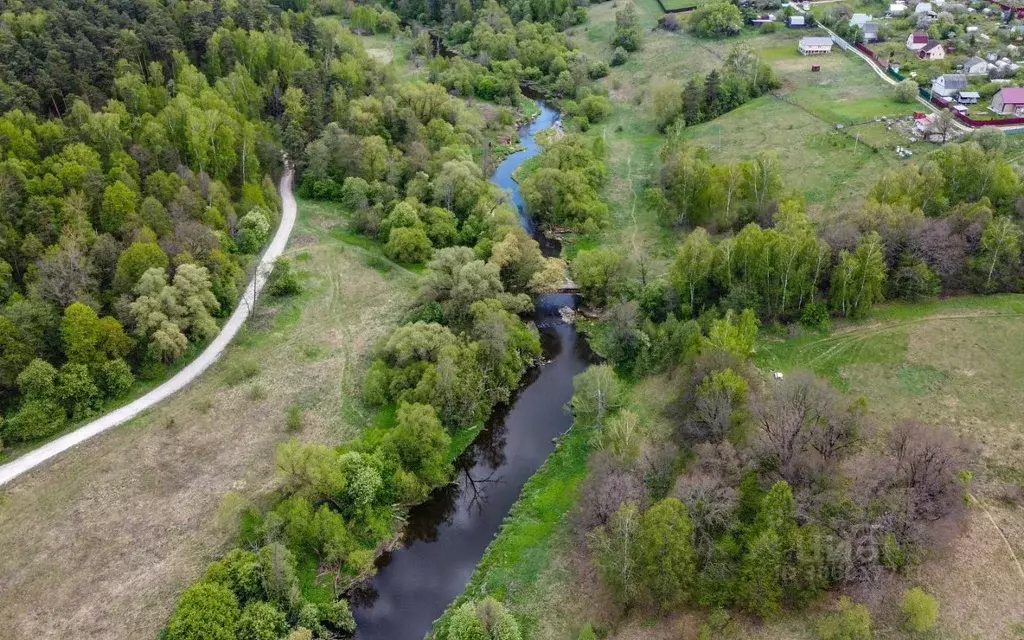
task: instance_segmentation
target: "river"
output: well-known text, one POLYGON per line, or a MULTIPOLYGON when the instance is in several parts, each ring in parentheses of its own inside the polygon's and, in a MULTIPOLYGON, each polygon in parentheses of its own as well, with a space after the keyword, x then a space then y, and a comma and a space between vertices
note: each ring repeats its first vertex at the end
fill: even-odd
MULTIPOLYGON (((507 405, 496 408, 487 426, 456 462, 456 482, 434 491, 426 502, 412 508, 401 546, 377 560, 378 573, 351 596, 358 640, 421 640, 448 605, 463 591, 475 568, 525 484, 554 449, 553 439, 568 430, 572 418, 563 410, 572 395, 572 378, 594 360, 591 351, 572 325, 562 323, 557 308, 576 305, 573 295, 555 294, 537 297, 535 320, 541 335, 545 364, 529 371, 523 384, 507 405)), ((559 244, 542 238, 525 212, 521 196, 511 172, 542 150, 533 137, 536 133, 551 126, 558 118, 557 112, 541 104, 542 113, 519 133, 524 149, 508 156, 497 166, 491 181, 510 192, 524 226, 540 242, 545 255, 557 255, 559 244)))

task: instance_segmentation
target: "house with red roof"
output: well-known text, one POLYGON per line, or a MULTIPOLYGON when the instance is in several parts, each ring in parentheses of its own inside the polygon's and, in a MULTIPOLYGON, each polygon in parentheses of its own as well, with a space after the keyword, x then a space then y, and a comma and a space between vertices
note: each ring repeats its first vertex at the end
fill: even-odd
POLYGON ((1011 114, 1024 112, 1024 87, 1003 87, 994 95, 990 104, 990 110, 1000 114, 1011 114))
POLYGON ((906 43, 906 49, 913 51, 918 51, 924 48, 929 42, 928 34, 923 31, 915 31, 908 36, 906 43))

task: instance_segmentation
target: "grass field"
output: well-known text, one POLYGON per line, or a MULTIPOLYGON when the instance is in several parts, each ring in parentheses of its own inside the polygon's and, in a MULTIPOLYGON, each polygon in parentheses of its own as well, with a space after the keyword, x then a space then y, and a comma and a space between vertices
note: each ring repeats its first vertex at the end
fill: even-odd
MULTIPOLYGON (((765 96, 715 120, 684 130, 685 138, 708 147, 713 160, 725 162, 746 159, 765 149, 776 152, 782 162, 784 187, 807 200, 811 214, 822 218, 859 207, 867 190, 885 170, 901 163, 892 150, 898 144, 909 145, 875 118, 911 114, 914 106, 897 103, 891 98, 891 88, 861 60, 838 50, 812 60, 823 68, 812 74, 809 59, 797 53, 797 40, 808 32, 782 29, 770 34, 747 28, 738 37, 715 40, 699 39, 684 29, 675 33, 653 28, 662 12, 655 0, 635 0, 643 31, 642 48, 602 80, 614 105, 610 119, 594 126, 588 135, 602 137, 606 143, 610 182, 602 195, 609 204, 614 222, 601 238, 583 241, 618 246, 629 252, 647 250, 665 264, 680 240, 679 234, 665 230, 638 197, 654 177, 657 166, 657 153, 665 138, 657 129, 651 107, 651 87, 664 80, 683 82, 721 66, 733 46, 749 46, 771 64, 782 84, 779 97, 765 96)), ((573 41, 591 58, 609 60, 614 29, 615 3, 602 3, 589 8, 589 24, 572 30, 573 41)), ((932 147, 911 145, 919 155, 932 147)))
POLYGON ((6 487, 0 501, 0 613, 4 621, 0 637, 20 638, 113 637, 153 638, 165 622, 178 594, 233 537, 233 520, 222 507, 229 492, 254 501, 274 488, 274 449, 288 438, 335 443, 357 435, 373 416, 357 401, 365 358, 375 341, 391 327, 411 299, 418 277, 380 256, 344 242, 331 231, 340 221, 333 207, 300 202, 298 224, 287 251, 302 274, 305 290, 298 298, 275 305, 266 302, 220 362, 181 393, 130 424, 97 437, 6 487), (304 428, 294 434, 285 430, 285 412, 295 404, 302 410, 304 428))

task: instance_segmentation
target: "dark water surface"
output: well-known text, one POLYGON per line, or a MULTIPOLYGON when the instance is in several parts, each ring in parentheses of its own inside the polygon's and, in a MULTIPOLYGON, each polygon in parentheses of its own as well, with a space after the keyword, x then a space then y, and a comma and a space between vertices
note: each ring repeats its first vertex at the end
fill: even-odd
MULTIPOLYGON (((402 547, 379 558, 377 575, 351 596, 359 640, 421 640, 449 603, 462 592, 476 566, 528 478, 533 475, 554 449, 553 439, 568 429, 572 418, 562 409, 572 395, 572 380, 594 357, 573 326, 562 323, 556 309, 576 305, 572 295, 555 294, 538 297, 535 320, 540 330, 546 364, 528 372, 526 381, 507 406, 497 408, 487 427, 456 462, 456 483, 435 490, 427 501, 411 510, 402 547)), ((554 124, 558 113, 542 105, 542 114, 520 134, 525 150, 510 155, 497 167, 492 181, 511 192, 513 201, 519 209, 524 226, 537 238, 533 224, 524 214, 519 189, 511 177, 512 170, 541 151, 534 141, 535 133, 554 124)), ((544 253, 557 252, 557 245, 548 241, 544 253)))

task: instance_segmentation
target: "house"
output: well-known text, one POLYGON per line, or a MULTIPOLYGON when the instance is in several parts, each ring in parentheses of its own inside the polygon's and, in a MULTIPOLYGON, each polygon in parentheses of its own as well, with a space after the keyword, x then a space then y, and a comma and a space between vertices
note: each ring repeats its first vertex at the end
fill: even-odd
POLYGON ((863 37, 865 42, 873 42, 878 40, 879 23, 869 22, 862 26, 863 37))
POLYGON ((901 2, 899 3, 890 4, 888 12, 890 16, 900 16, 904 14, 907 10, 907 6, 901 2))
POLYGON ((859 13, 855 13, 851 18, 849 22, 851 26, 863 27, 863 25, 867 23, 871 20, 871 16, 869 14, 859 13))
POLYGON ((833 45, 833 40, 829 37, 805 37, 800 39, 799 44, 799 50, 802 55, 817 55, 830 53, 833 45))
POLYGON ((915 14, 918 15, 924 14, 929 15, 933 14, 932 4, 929 2, 920 2, 915 8, 915 14))
POLYGON ((966 75, 960 74, 944 74, 937 77, 932 83, 932 92, 946 98, 953 96, 958 91, 965 89, 967 85, 967 79, 966 75))
POLYGON ((807 26, 805 16, 801 15, 793 15, 789 17, 788 26, 791 28, 802 28, 807 26))
POLYGON ((918 112, 914 114, 915 123, 915 130, 922 138, 927 139, 928 134, 930 134, 938 117, 938 113, 926 114, 918 112))
POLYGON ((929 40, 927 33, 920 31, 915 31, 908 36, 906 43, 906 49, 913 51, 918 51, 925 47, 928 44, 929 40))
POLYGON ((1024 110, 1024 87, 1002 87, 993 97, 990 104, 990 110, 1002 114, 1009 114, 1024 110))
POLYGON ((963 70, 966 75, 986 75, 988 71, 988 66, 985 60, 977 56, 973 56, 965 61, 963 65, 963 70))
POLYGON ((976 104, 980 99, 980 93, 973 91, 969 91, 961 90, 956 93, 956 101, 962 105, 971 104, 976 104))
POLYGON ((945 58, 945 50, 940 42, 935 40, 929 40, 927 44, 918 52, 918 58, 926 60, 941 60, 945 58))

